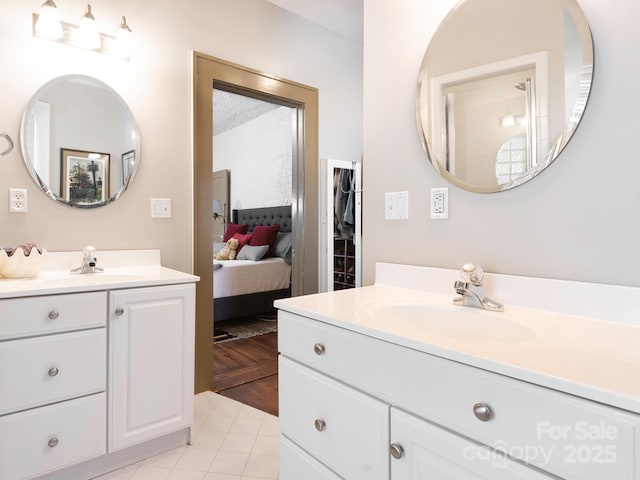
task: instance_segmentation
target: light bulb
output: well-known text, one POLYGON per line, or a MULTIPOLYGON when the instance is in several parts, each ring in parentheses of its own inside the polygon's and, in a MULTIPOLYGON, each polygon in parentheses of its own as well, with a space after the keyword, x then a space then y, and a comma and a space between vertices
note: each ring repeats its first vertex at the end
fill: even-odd
POLYGON ((125 16, 122 16, 121 22, 116 35, 116 53, 121 57, 126 58, 130 57, 131 44, 132 40, 132 34, 131 30, 127 24, 125 16))
POLYGON ((92 49, 96 49, 100 47, 101 41, 95 20, 91 10, 91 5, 88 5, 86 13, 82 16, 78 31, 78 44, 83 48, 92 49))
POLYGON ((516 125, 515 119, 513 115, 512 114, 508 114, 501 118, 501 126, 504 127, 511 127, 516 125))
POLYGON ((40 37, 52 40, 57 40, 63 38, 63 31, 59 16, 58 8, 52 0, 46 0, 41 6, 41 11, 35 26, 35 32, 40 37))

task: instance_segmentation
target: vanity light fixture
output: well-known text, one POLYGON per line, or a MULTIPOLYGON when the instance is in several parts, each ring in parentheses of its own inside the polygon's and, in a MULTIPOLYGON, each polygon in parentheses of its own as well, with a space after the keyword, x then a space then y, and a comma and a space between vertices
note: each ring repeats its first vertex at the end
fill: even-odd
POLYGON ((53 40, 60 40, 63 36, 63 29, 61 24, 57 7, 53 0, 46 0, 41 6, 41 12, 34 26, 34 35, 36 34, 42 38, 53 40))
POLYGON ((132 32, 126 21, 126 17, 122 16, 120 25, 117 31, 116 36, 116 47, 121 57, 125 58, 129 58, 130 54, 131 45, 132 37, 132 32))
POLYGON ((101 45, 101 40, 95 19, 92 13, 91 5, 87 4, 87 10, 81 18, 80 24, 77 33, 77 40, 78 46, 88 49, 98 49, 101 45))
POLYGON ((513 114, 506 114, 506 115, 500 118, 500 126, 503 127, 509 127, 516 126, 516 123, 515 118, 513 114))
POLYGON ((53 0, 46 0, 41 6, 40 14, 33 14, 33 36, 62 43, 71 46, 83 48, 129 60, 132 40, 132 32, 123 15, 115 36, 110 35, 100 32, 90 5, 87 5, 87 10, 81 18, 79 25, 60 21, 57 7, 53 0))
POLYGON ((499 118, 499 126, 503 128, 508 127, 512 127, 516 126, 527 127, 527 120, 526 115, 514 115, 509 113, 499 118))

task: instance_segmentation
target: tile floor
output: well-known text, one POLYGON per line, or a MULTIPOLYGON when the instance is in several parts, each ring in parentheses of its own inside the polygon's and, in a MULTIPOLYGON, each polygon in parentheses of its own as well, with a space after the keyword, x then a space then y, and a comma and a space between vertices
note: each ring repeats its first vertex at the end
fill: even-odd
POLYGON ((97 480, 277 480, 279 476, 279 435, 278 418, 212 392, 203 392, 195 396, 194 409, 193 445, 184 446, 105 475, 99 476, 97 480))

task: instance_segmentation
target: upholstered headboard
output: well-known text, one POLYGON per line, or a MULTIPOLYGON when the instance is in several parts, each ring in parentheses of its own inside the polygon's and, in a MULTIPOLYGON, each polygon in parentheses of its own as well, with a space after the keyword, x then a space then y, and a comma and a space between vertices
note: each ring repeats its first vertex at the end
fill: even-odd
POLYGON ((292 232, 292 212, 291 205, 285 206, 268 207, 245 209, 234 209, 232 212, 232 222, 238 224, 249 224, 249 232, 253 231, 253 228, 258 225, 264 225, 266 226, 280 224, 279 232, 292 232))

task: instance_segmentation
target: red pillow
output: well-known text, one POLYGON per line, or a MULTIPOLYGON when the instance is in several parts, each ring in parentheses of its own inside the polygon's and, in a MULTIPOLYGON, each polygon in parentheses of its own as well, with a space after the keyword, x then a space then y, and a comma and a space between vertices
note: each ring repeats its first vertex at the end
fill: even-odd
POLYGON ((255 226, 252 233, 252 237, 250 241, 249 245, 256 246, 269 245, 269 249, 265 257, 269 255, 271 248, 272 244, 276 237, 280 227, 279 223, 271 226, 255 226))
POLYGON ((239 224, 229 223, 223 237, 223 242, 226 242, 237 233, 246 234, 248 230, 249 226, 248 224, 239 224))
POLYGON ((236 253, 237 253, 241 250, 244 245, 249 244, 252 238, 252 234, 248 234, 236 233, 231 237, 237 239, 239 242, 238 249, 237 247, 236 253))

